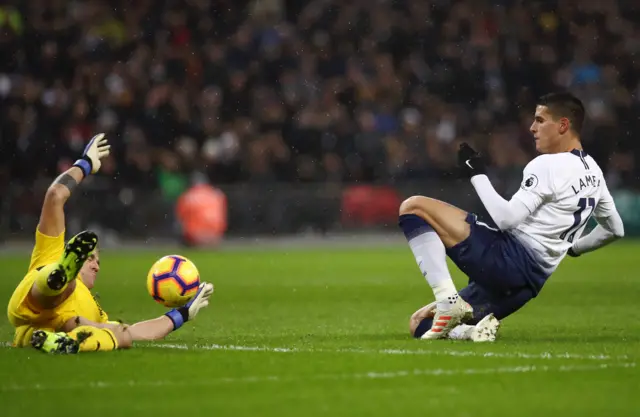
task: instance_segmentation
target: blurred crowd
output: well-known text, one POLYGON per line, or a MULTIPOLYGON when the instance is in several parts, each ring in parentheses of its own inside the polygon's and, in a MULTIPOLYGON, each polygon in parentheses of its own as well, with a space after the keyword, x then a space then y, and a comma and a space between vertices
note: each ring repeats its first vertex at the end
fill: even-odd
POLYGON ((160 187, 166 195, 178 195, 194 174, 205 175, 215 184, 246 182, 388 182, 452 176, 458 142, 468 140, 488 155, 497 174, 519 175, 523 166, 536 154, 529 129, 537 96, 556 90, 570 90, 584 100, 589 116, 583 133, 585 149, 604 167, 612 186, 637 187, 640 125, 640 2, 580 0, 534 1, 498 0, 75 0, 0 1, 0 100, 2 104, 0 142, 0 184, 51 177, 72 163, 95 132, 107 132, 115 150, 99 174, 125 186, 160 187))

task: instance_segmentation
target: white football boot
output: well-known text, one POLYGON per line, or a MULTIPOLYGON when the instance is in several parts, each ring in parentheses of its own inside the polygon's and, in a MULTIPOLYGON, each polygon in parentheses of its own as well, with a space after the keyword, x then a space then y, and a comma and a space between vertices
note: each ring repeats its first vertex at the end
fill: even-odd
POLYGON ((470 331, 470 339, 474 342, 495 342, 497 335, 500 325, 500 321, 491 313, 478 322, 470 331))
POLYGON ((477 342, 491 342, 495 341, 498 330, 500 326, 500 322, 495 318, 493 314, 489 314, 479 321, 476 325, 460 324, 450 331, 448 337, 453 340, 463 340, 477 342))
POLYGON ((431 329, 422 335, 421 339, 431 340, 440 339, 446 339, 450 331, 464 321, 472 318, 473 312, 473 308, 457 294, 449 298, 450 307, 446 310, 436 308, 436 309, 431 329))

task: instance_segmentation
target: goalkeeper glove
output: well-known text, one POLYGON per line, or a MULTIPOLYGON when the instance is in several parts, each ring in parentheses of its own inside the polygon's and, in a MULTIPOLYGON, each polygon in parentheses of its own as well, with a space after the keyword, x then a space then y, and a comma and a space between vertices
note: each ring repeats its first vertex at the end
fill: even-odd
POLYGON ((472 148, 466 143, 462 143, 459 148, 458 153, 458 162, 460 167, 465 175, 470 178, 476 175, 486 174, 486 168, 485 163, 481 155, 472 148))
POLYGON ((80 168, 83 172, 84 176, 86 177, 90 174, 98 172, 101 166, 101 160, 107 157, 110 153, 110 146, 104 134, 100 133, 92 138, 85 148, 81 158, 76 161, 73 165, 80 168))
POLYGON ((193 319, 201 309, 208 306, 210 298, 214 291, 214 287, 212 284, 204 282, 200 284, 198 291, 192 299, 188 303, 181 307, 171 310, 165 314, 173 323, 175 331, 186 322, 193 319))

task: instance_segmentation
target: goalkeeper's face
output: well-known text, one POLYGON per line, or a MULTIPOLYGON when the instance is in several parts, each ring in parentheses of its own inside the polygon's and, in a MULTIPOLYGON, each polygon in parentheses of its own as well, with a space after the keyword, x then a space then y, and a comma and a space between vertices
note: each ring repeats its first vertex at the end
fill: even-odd
POLYGON ((93 289, 97 275, 100 269, 100 263, 99 252, 97 248, 94 252, 87 260, 80 271, 80 275, 83 282, 89 289, 93 289))

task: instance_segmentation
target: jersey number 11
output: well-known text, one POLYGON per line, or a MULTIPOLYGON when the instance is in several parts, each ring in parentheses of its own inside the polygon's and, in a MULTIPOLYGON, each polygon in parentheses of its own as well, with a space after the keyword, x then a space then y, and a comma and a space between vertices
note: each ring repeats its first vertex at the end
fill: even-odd
POLYGON ((563 240, 568 237, 567 242, 572 243, 578 230, 579 230, 584 226, 591 216, 595 208, 595 198, 580 198, 578 204, 578 210, 574 212, 574 222, 572 226, 561 234, 559 238, 563 240), (583 220, 583 214, 587 208, 589 209, 588 213, 583 220))

